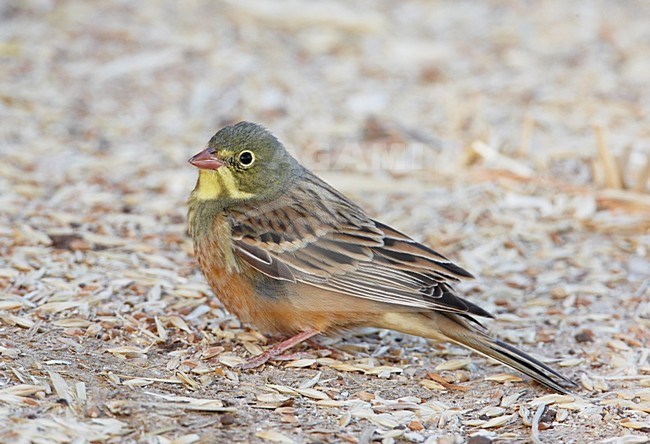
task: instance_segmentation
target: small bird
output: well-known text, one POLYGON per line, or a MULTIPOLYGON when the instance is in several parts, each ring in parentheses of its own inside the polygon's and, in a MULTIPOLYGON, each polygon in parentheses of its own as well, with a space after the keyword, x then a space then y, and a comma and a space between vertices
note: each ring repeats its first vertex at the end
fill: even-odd
POLYGON ((219 130, 209 141, 206 148, 188 161, 199 170, 198 181, 188 200, 188 229, 199 265, 211 287, 227 309, 241 320, 269 333, 292 336, 248 361, 243 368, 254 368, 314 335, 365 327, 389 329, 434 340, 458 344, 520 371, 547 387, 561 393, 568 393, 566 386, 576 386, 573 382, 545 364, 512 346, 490 336, 475 317, 493 317, 487 311, 460 296, 451 284, 472 275, 437 252, 402 233, 368 216, 363 209, 301 165, 269 131, 255 123, 242 122, 219 130))

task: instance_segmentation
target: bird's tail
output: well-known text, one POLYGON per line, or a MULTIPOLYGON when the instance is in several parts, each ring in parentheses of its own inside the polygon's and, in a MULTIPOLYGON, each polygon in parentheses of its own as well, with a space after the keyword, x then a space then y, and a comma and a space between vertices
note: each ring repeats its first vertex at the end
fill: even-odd
POLYGON ((457 315, 448 315, 442 314, 461 328, 452 328, 442 332, 450 341, 468 348, 488 357, 492 358, 512 368, 521 372, 547 387, 560 393, 566 394, 570 393, 565 386, 576 386, 575 383, 547 365, 511 345, 489 336, 468 323, 457 315))
POLYGON ((545 386, 559 393, 568 394, 570 393, 565 386, 576 386, 575 383, 547 365, 518 349, 497 339, 492 338, 486 335, 479 335, 470 341, 453 340, 453 342, 471 349, 483 355, 494 359, 508 366, 525 374, 545 386))
MULTIPOLYGON (((547 365, 518 349, 497 339, 491 337, 468 322, 465 318, 455 314, 438 312, 429 312, 419 319, 417 331, 405 331, 413 329, 396 328, 396 325, 389 327, 401 331, 437 340, 449 341, 470 349, 480 354, 494 359, 507 366, 523 373, 543 385, 557 392, 564 394, 571 394, 566 387, 576 387, 575 383, 547 365)), ((413 326, 417 319, 411 319, 408 324, 413 326)), ((404 326, 403 322, 398 322, 404 326)))

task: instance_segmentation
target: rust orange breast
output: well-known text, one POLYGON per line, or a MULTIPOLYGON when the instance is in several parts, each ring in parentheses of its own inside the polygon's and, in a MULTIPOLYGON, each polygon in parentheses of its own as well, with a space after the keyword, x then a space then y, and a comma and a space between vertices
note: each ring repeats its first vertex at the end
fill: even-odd
POLYGON ((241 321, 252 325, 266 332, 285 334, 293 334, 310 329, 314 329, 324 332, 366 323, 373 312, 377 311, 382 304, 358 298, 328 292, 303 283, 290 283, 277 281, 266 276, 238 258, 233 248, 230 228, 225 216, 212 214, 209 223, 200 224, 205 231, 198 231, 196 224, 191 231, 194 241, 195 254, 201 269, 212 289, 224 306, 241 321))
POLYGON ((240 321, 251 324, 264 331, 285 334, 294 334, 304 329, 295 322, 295 309, 289 298, 282 296, 272 297, 259 291, 256 281, 260 276, 259 272, 236 258, 232 253, 224 250, 230 248, 230 244, 217 245, 218 239, 204 237, 195 242, 195 251, 200 267, 210 286, 228 311, 237 316, 240 321), (228 257, 232 257, 232 263, 228 262, 228 257))

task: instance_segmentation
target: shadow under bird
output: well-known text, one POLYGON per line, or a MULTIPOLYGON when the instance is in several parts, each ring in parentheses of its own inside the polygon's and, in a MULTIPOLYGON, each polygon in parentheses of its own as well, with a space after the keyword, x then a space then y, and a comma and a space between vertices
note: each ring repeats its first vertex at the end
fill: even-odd
POLYGON ((241 320, 266 332, 292 336, 244 364, 244 368, 254 368, 314 335, 361 327, 384 328, 435 340, 459 344, 522 372, 547 387, 561 393, 567 393, 566 386, 576 386, 573 382, 545 364, 512 346, 490 336, 474 317, 492 317, 487 311, 460 296, 451 284, 472 275, 437 252, 402 233, 370 217, 357 205, 297 162, 270 132, 255 123, 241 122, 222 129, 211 138, 205 150, 192 157, 189 162, 199 169, 198 181, 188 200, 188 224, 200 268, 224 306, 241 320))

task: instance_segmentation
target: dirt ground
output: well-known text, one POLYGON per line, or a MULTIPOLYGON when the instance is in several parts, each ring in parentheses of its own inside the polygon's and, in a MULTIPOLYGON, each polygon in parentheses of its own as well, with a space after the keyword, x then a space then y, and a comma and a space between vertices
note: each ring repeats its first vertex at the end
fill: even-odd
POLYGON ((4 0, 0 10, 0 442, 35 443, 132 442, 163 443, 225 442, 458 443, 520 442, 624 444, 650 442, 650 157, 650 3, 642 1, 357 1, 161 1, 4 0), (558 396, 504 367, 458 348, 385 331, 369 330, 299 346, 298 354, 255 371, 239 371, 237 365, 267 345, 265 337, 227 314, 197 268, 185 230, 185 201, 197 176, 187 162, 222 125, 249 119, 267 126, 305 163, 375 216, 444 253, 479 277, 460 286, 465 295, 497 316, 486 324, 495 335, 540 357, 580 384, 573 396, 558 396))

